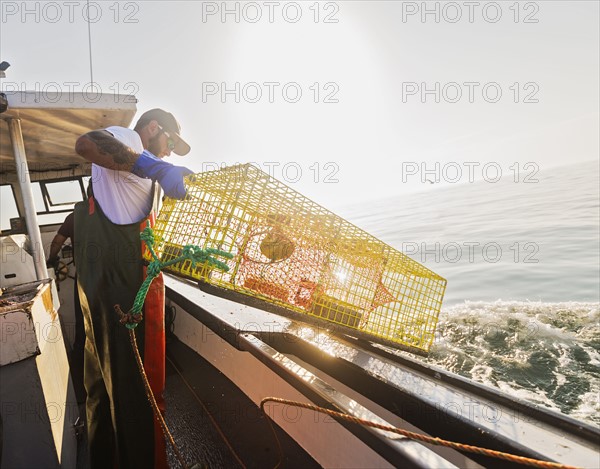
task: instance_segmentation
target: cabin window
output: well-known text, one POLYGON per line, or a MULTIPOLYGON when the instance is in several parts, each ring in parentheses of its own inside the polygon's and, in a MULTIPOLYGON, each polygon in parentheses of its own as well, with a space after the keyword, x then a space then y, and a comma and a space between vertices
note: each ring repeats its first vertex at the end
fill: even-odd
POLYGON ((67 181, 52 183, 48 183, 41 185, 42 189, 46 191, 46 197, 50 206, 52 207, 71 206, 80 201, 81 201, 85 194, 85 189, 81 180, 76 181, 67 181))
MULTIPOLYGON (((84 200, 90 177, 80 177, 75 179, 33 182, 31 186, 39 225, 46 225, 61 224, 69 213, 73 210, 76 203, 84 200)), ((26 233, 24 214, 19 213, 14 191, 11 185, 0 185, 0 228, 1 232, 26 233)))
POLYGON ((32 184, 33 193, 38 217, 39 225, 45 225, 62 223, 66 217, 73 209, 76 203, 82 201, 85 197, 85 191, 90 177, 64 180, 43 181, 32 184))
POLYGON ((13 190, 10 185, 0 185, 0 228, 3 232, 12 229, 10 220, 20 217, 18 210, 13 190))

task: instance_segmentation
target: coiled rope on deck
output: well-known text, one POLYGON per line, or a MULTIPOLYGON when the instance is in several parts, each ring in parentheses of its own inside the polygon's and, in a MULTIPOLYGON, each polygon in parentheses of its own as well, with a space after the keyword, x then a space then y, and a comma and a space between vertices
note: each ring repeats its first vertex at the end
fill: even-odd
MULTIPOLYGON (((264 408, 265 403, 272 401, 283 404, 307 409, 358 424, 398 434, 410 439, 436 445, 448 447, 456 450, 474 453, 504 460, 529 466, 547 469, 579 469, 575 467, 552 462, 539 460, 515 455, 498 451, 441 439, 436 437, 431 437, 390 426, 384 425, 347 414, 327 409, 307 403, 298 402, 275 397, 266 397, 261 401, 260 406, 261 410, 268 416, 264 408)), ((268 421, 277 441, 280 453, 280 462, 282 459, 282 449, 270 419, 269 417, 268 421)), ((276 468, 281 465, 277 464, 276 468)))

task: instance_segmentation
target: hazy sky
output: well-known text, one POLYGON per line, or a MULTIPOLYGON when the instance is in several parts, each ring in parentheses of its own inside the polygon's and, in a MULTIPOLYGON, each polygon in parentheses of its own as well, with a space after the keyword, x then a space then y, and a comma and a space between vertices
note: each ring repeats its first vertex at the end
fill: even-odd
MULTIPOLYGON (((90 2, 93 77, 104 92, 136 92, 139 111, 161 106, 176 115, 193 150, 189 157, 170 159, 198 171, 224 163, 254 162, 294 188, 330 208, 360 200, 425 189, 435 182, 440 186, 502 175, 522 178, 544 168, 598 158, 599 97, 599 1, 480 2, 416 2, 384 1, 290 2, 110 1, 90 2)), ((52 90, 87 89, 90 79, 86 1, 28 2, 2 0, 0 59, 12 63, 1 88, 52 90)))

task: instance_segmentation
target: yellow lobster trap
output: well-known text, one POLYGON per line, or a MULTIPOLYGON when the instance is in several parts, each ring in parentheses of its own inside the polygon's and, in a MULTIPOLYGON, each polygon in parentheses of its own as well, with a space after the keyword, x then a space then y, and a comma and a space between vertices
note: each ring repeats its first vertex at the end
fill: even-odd
POLYGON ((245 164, 190 176, 186 179, 187 197, 183 200, 165 199, 154 229, 157 235, 156 252, 163 263, 179 257, 185 245, 196 245, 204 249, 213 248, 232 253, 234 257, 228 261, 229 271, 225 272, 203 265, 192 266, 188 259, 166 268, 173 273, 257 298, 303 315, 307 319, 320 319, 366 338, 422 353, 427 352, 432 344, 446 285, 446 280, 405 255, 317 204, 253 166, 245 164))

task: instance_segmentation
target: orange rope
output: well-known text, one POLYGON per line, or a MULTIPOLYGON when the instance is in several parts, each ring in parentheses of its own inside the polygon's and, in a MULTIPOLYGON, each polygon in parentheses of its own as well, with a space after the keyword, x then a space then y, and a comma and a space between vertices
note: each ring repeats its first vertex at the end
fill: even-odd
MULTIPOLYGON (((139 351, 134 329, 129 329, 130 342, 132 346, 138 368, 142 377, 147 397, 164 434, 171 445, 179 462, 184 469, 189 469, 176 443, 160 410, 156 401, 148 380, 139 351)), ((204 404, 199 398, 180 371, 170 359, 166 357, 177 373, 207 414, 209 418, 231 452, 234 457, 243 469, 247 468, 235 451, 217 423, 204 404)), ((121 308, 116 305, 115 309, 122 314, 121 308)), ((195 465, 190 469, 194 469, 195 465)))
POLYGON ((159 422, 162 430, 172 447, 179 462, 184 469, 189 469, 175 442, 173 437, 161 412, 156 401, 148 380, 139 351, 134 329, 128 329, 130 340, 134 353, 137 365, 143 380, 144 385, 147 396, 153 410, 154 414, 159 422))
POLYGON ((489 449, 479 447, 450 441, 427 436, 421 434, 408 431, 358 418, 347 414, 334 411, 313 405, 274 397, 266 397, 261 401, 260 406, 261 410, 268 416, 264 409, 264 404, 270 401, 308 409, 319 412, 351 422, 399 434, 407 438, 420 441, 426 443, 448 447, 461 451, 469 452, 505 460, 529 466, 547 469, 577 469, 576 467, 524 457, 489 449))

